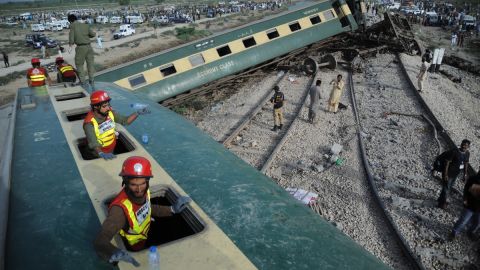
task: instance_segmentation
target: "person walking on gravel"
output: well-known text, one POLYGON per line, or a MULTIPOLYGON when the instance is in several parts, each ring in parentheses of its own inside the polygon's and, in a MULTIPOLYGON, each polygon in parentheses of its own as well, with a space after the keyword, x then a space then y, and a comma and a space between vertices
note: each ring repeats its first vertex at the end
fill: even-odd
POLYGON ((467 177, 467 171, 470 153, 469 152, 470 144, 470 140, 464 139, 459 147, 461 148, 449 150, 448 153, 445 153, 445 160, 442 161, 443 165, 442 178, 442 190, 439 198, 438 199, 438 207, 446 210, 447 202, 447 198, 460 172, 463 171, 464 175, 463 178, 464 182, 467 177))
POLYGON ((317 79, 319 80, 316 80, 316 84, 311 86, 310 91, 309 89, 310 103, 308 117, 308 121, 313 124, 315 120, 317 112, 319 105, 319 101, 321 98, 321 90, 320 88, 321 84, 321 80, 317 79))
POLYGON ((479 172, 475 175, 470 177, 467 182, 464 188, 463 199, 463 210, 460 217, 456 222, 452 230, 449 238, 452 240, 458 235, 467 224, 471 221, 472 223, 467 233, 470 238, 474 238, 476 233, 480 228, 480 167, 479 172))
POLYGON ((274 127, 271 131, 277 131, 278 129, 282 129, 283 125, 283 115, 282 108, 284 104, 284 95, 283 93, 279 91, 279 87, 277 85, 273 88, 275 92, 273 96, 271 97, 270 102, 274 104, 273 111, 274 123, 274 127))
POLYGON ((332 80, 330 83, 331 86, 333 83, 333 86, 328 103, 329 103, 328 108, 329 111, 335 113, 338 111, 338 107, 340 102, 340 99, 344 90, 345 83, 342 79, 342 75, 340 74, 339 73, 336 80, 332 80))
POLYGON ((419 73, 417 76, 418 80, 418 90, 420 93, 423 89, 424 83, 425 78, 426 80, 427 74, 427 63, 426 59, 422 57, 422 62, 419 73))
POLYGON ((4 59, 5 68, 9 67, 10 66, 9 61, 8 54, 4 51, 2 51, 3 61, 4 59))

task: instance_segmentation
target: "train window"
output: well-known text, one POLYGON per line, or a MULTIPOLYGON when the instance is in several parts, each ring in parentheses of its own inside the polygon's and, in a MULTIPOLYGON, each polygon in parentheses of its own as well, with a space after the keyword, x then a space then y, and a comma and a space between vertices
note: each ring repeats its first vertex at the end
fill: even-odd
POLYGON ((319 16, 320 15, 317 15, 310 17, 310 21, 312 24, 313 25, 317 24, 321 22, 321 20, 319 16))
POLYGON ((231 51, 228 45, 225 46, 217 48, 218 55, 221 57, 225 56, 232 53, 231 52, 231 51))
POLYGON ((175 66, 172 64, 170 64, 166 66, 160 68, 160 71, 163 76, 163 77, 167 77, 168 76, 176 73, 177 72, 175 66))
POLYGON ((301 28, 300 24, 298 22, 294 22, 294 23, 289 24, 289 27, 292 32, 294 32, 300 30, 301 28))
POLYGON ((140 75, 132 77, 128 79, 131 86, 133 88, 146 83, 146 81, 143 75, 144 74, 140 74, 140 75))
POLYGON ((275 38, 279 37, 279 33, 278 33, 277 29, 273 29, 269 30, 266 32, 269 39, 271 40, 275 38))
POLYGON ((190 64, 194 67, 205 63, 205 61, 201 53, 200 53, 189 57, 190 64))
POLYGON ((332 10, 326 10, 328 11, 324 11, 323 14, 325 18, 327 21, 332 19, 335 18, 335 15, 332 10))
POLYGON ((256 42, 254 38, 255 37, 252 37, 242 40, 243 44, 244 44, 245 48, 248 48, 256 45, 256 42))

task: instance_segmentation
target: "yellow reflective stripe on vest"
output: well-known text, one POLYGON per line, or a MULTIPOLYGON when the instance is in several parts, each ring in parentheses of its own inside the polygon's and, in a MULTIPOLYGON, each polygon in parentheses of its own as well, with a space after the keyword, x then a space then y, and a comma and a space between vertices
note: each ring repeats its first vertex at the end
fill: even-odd
POLYGON ((44 81, 46 78, 47 77, 43 74, 39 74, 41 75, 30 75, 30 80, 33 81, 44 81))
POLYGON ((64 66, 60 68, 61 73, 65 73, 67 71, 73 71, 73 70, 72 66, 68 65, 66 66, 64 66))
POLYGON ((96 137, 98 142, 102 147, 106 147, 110 145, 114 142, 115 138, 115 124, 113 112, 109 111, 108 115, 112 122, 112 128, 102 133, 100 133, 99 125, 95 118, 96 117, 92 117, 91 122, 93 125, 96 137))
POLYGON ((146 202, 140 209, 147 205, 148 208, 147 215, 143 217, 143 223, 139 224, 136 214, 133 210, 132 203, 127 199, 122 202, 128 212, 129 218, 133 223, 133 227, 134 228, 130 227, 127 233, 122 229, 119 234, 126 239, 131 246, 135 245, 139 242, 147 239, 147 235, 150 227, 151 219, 151 213, 152 213, 150 201, 150 193, 147 189, 147 197, 146 202))

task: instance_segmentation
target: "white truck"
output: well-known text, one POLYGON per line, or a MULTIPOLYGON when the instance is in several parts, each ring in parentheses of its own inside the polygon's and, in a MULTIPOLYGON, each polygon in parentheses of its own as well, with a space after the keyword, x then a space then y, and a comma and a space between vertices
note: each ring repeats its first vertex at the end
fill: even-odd
POLYGON ((135 34, 135 30, 131 24, 125 24, 120 26, 120 30, 116 33, 114 35, 114 39, 117 39, 128 36, 135 34))
POLYGON ((144 21, 142 16, 134 15, 128 15, 130 16, 126 16, 126 21, 131 24, 143 23, 144 21))
POLYGON ((109 23, 108 22, 109 20, 107 16, 100 15, 96 17, 96 23, 103 24, 109 23))
POLYGON ((44 28, 43 24, 32 24, 31 26, 31 30, 34 32, 41 32, 45 31, 45 26, 44 28))
POLYGON ((111 17, 109 22, 113 24, 122 23, 122 21, 121 17, 116 16, 112 16, 114 17, 111 17))

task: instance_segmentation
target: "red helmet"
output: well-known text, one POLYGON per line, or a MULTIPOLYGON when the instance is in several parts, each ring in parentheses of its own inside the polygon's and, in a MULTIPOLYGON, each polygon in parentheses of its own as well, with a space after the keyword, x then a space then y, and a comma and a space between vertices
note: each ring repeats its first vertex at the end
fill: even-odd
POLYGON ((38 63, 40 63, 40 59, 38 58, 32 58, 31 60, 31 64, 38 63))
POLYGON ((124 162, 122 168, 122 170, 119 175, 121 176, 136 177, 153 177, 151 169, 151 165, 150 163, 146 158, 138 156, 134 156, 127 158, 124 162))
POLYGON ((101 90, 97 90, 92 93, 90 97, 91 105, 100 104, 98 103, 107 102, 111 100, 111 99, 106 91, 101 90))
POLYGON ((55 60, 56 63, 62 61, 64 61, 63 57, 57 57, 55 60))

